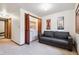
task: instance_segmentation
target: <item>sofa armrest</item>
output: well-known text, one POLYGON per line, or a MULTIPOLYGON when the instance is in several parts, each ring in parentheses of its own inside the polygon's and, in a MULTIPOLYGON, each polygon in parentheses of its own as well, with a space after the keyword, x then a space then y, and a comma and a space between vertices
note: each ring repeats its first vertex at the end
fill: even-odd
POLYGON ((40 37, 43 36, 45 35, 41 33, 38 34, 40 37))
POLYGON ((68 36, 68 39, 69 43, 73 43, 73 38, 70 36, 68 36))
POLYGON ((38 37, 40 40, 40 37, 44 36, 44 34, 38 33, 38 37))
POLYGON ((68 36, 68 42, 69 50, 72 50, 73 46, 73 38, 70 36, 68 36))
POLYGON ((70 36, 68 36, 68 39, 72 39, 72 37, 70 36))

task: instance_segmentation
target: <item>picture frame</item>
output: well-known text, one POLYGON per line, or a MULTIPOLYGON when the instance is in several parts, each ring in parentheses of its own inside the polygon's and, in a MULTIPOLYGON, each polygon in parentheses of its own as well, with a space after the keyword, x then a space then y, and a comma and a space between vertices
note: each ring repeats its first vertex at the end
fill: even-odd
POLYGON ((47 19, 46 22, 46 29, 49 30, 51 29, 51 19, 47 19))
POLYGON ((58 17, 57 22, 57 29, 60 30, 64 30, 64 16, 60 16, 62 17, 58 17))

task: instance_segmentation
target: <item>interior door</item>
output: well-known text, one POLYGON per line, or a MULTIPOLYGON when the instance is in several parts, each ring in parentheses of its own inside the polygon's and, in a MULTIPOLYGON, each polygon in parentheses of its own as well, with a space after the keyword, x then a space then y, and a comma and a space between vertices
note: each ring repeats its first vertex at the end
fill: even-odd
POLYGON ((38 19, 38 38, 39 36, 42 32, 42 20, 40 19, 38 19))
POLYGON ((6 19, 5 24, 5 38, 11 39, 11 26, 12 22, 10 17, 9 19, 6 19))
POLYGON ((11 39, 11 23, 12 25, 11 21, 12 22, 10 17, 8 20, 8 38, 11 39))
POLYGON ((9 37, 8 36, 8 24, 7 26, 8 20, 6 18, 5 23, 5 38, 9 37))

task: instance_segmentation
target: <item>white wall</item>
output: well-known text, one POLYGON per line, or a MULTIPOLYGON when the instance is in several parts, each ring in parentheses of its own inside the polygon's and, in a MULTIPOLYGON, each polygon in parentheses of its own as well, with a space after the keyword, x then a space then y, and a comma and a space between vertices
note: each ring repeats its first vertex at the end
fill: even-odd
POLYGON ((20 24, 19 19, 13 18, 12 19, 12 40, 18 44, 20 44, 20 24))
POLYGON ((57 28, 57 18, 63 16, 64 16, 64 30, 61 31, 66 31, 70 32, 70 33, 74 38, 75 33, 75 29, 74 20, 74 10, 66 10, 68 11, 64 11, 53 14, 42 17, 42 27, 43 31, 42 32, 46 30, 46 19, 51 19, 51 30, 54 31, 58 31, 57 28))
POLYGON ((0 32, 4 32, 4 21, 0 21, 0 32))

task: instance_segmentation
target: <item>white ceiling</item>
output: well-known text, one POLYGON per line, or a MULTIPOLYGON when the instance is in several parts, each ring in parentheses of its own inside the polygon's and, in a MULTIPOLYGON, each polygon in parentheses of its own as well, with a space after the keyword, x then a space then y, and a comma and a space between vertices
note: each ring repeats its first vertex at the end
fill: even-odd
POLYGON ((43 16, 54 13, 62 11, 74 9, 74 7, 75 3, 51 3, 51 7, 52 6, 50 10, 46 11, 41 10, 39 6, 42 4, 40 3, 5 3, 7 4, 3 3, 0 3, 0 10, 1 12, 2 8, 6 8, 7 11, 11 13, 18 14, 19 12, 19 8, 22 8, 35 14, 39 16, 43 16))

